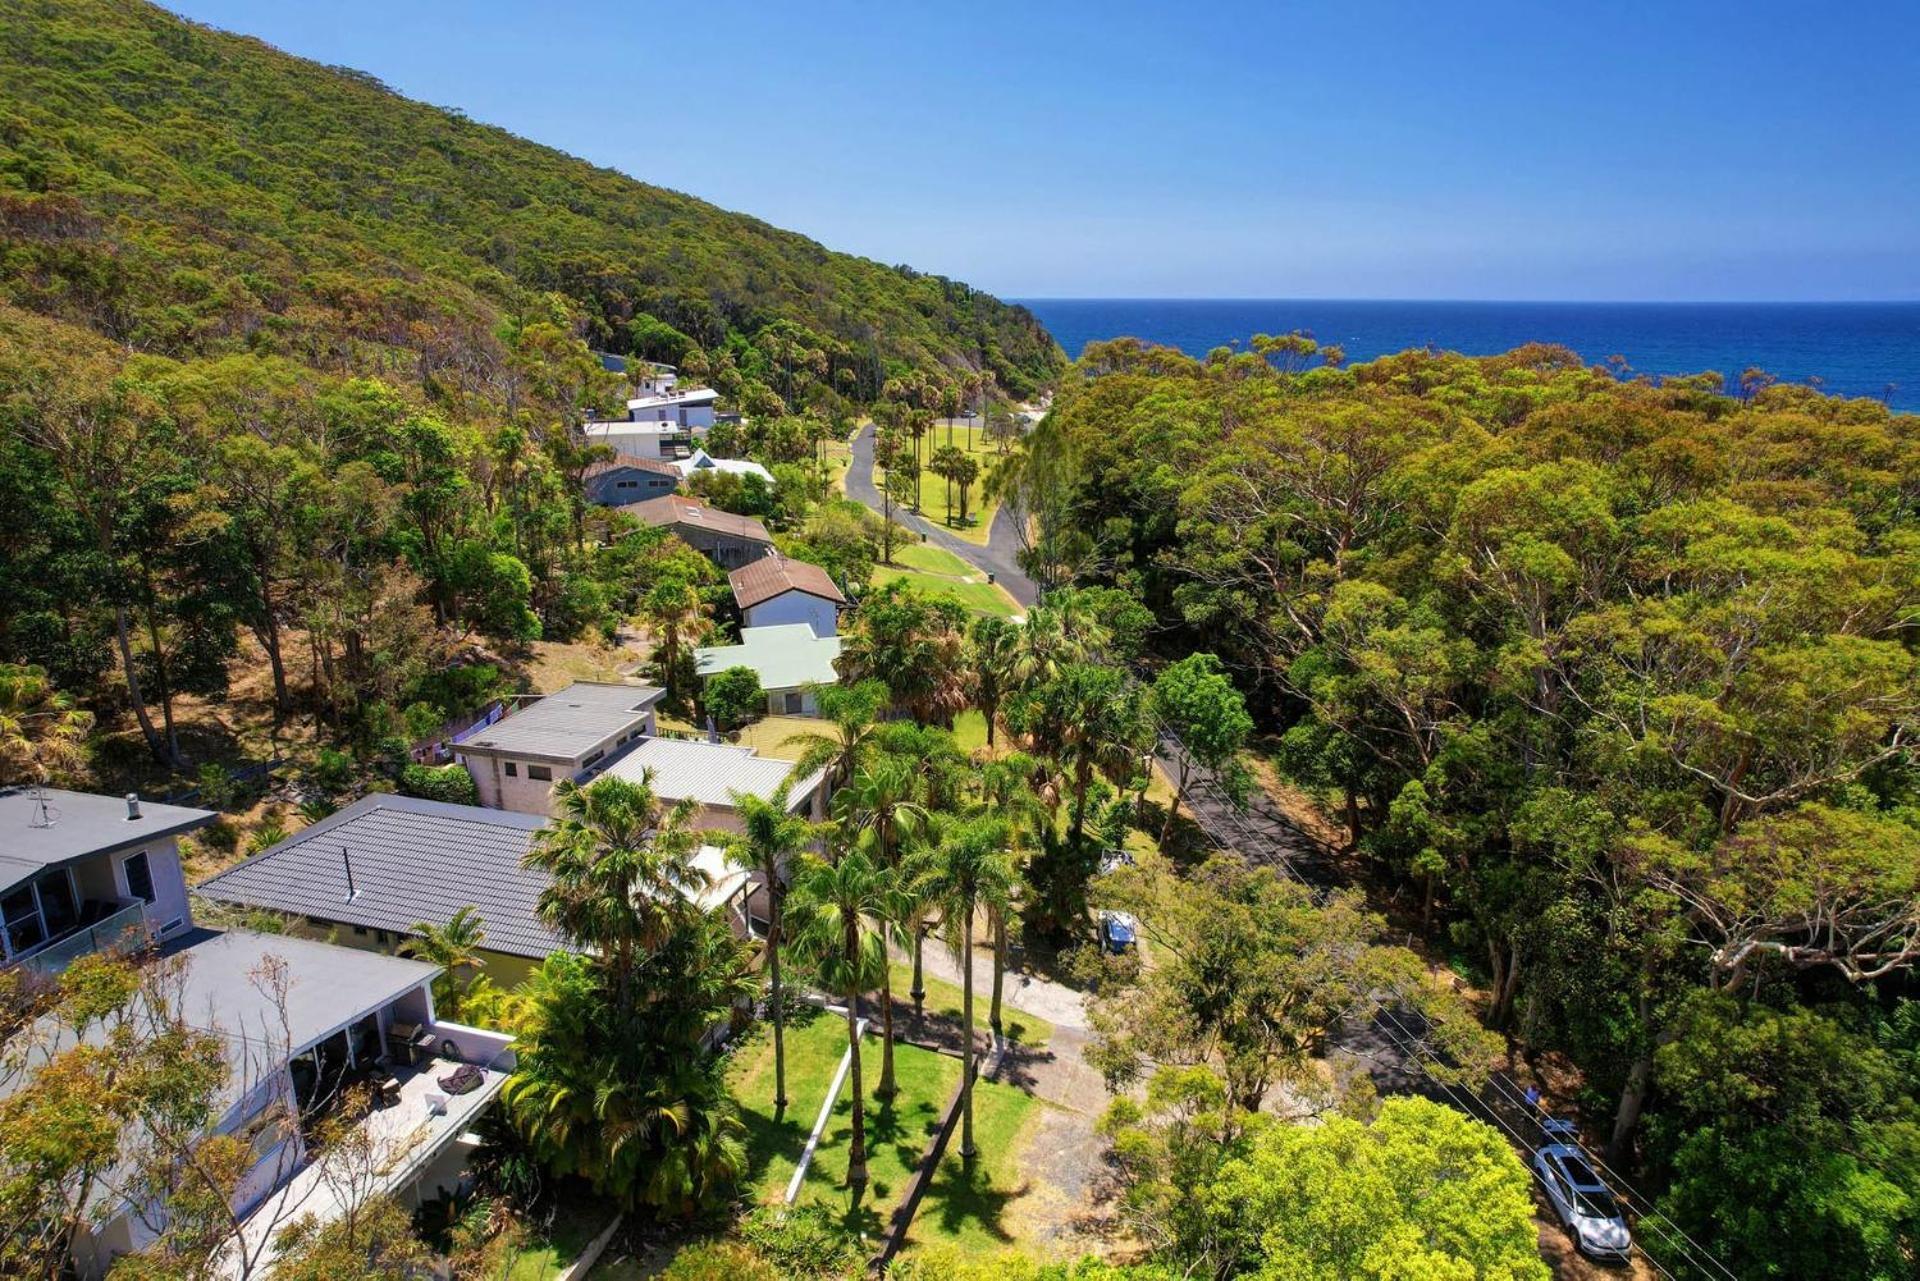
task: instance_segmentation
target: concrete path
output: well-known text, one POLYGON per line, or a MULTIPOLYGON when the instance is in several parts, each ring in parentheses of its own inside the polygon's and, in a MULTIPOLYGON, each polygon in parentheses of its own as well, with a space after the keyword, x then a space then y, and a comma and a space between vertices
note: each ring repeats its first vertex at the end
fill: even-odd
MULTIPOLYGON (((986 548, 971 543, 897 505, 893 512, 894 518, 912 531, 926 535, 927 541, 989 574, 1023 607, 1030 607, 1038 601, 1038 587, 1018 567, 1019 536, 1013 522, 1004 507, 997 510, 986 548)), ((853 439, 851 461, 843 482, 847 496, 882 514, 883 502, 874 481, 874 427, 867 423, 853 439)))

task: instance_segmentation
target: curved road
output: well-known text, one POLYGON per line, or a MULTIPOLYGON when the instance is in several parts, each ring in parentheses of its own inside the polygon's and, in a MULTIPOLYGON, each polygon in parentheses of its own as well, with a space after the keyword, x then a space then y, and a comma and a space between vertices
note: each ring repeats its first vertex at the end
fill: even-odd
MULTIPOLYGON (((903 508, 895 507, 895 520, 992 577, 1023 607, 1031 608, 1039 598, 1038 586, 1018 567, 1019 537, 1013 521, 1004 508, 997 510, 984 548, 960 539, 945 529, 903 508)), ((870 424, 863 426, 852 442, 852 457, 843 482, 847 496, 881 514, 882 500, 873 480, 874 427, 870 424)))

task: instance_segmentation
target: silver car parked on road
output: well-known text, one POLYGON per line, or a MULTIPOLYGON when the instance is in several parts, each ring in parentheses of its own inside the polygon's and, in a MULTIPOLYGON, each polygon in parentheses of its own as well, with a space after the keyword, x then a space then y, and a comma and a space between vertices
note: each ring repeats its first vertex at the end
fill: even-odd
MULTIPOLYGON (((1593 1170, 1582 1150, 1571 1142, 1550 1142, 1535 1150, 1533 1164, 1556 1211, 1582 1253, 1599 1260, 1626 1262, 1630 1257, 1633 1243, 1623 1210, 1616 1197, 1593 1170)), ((1562 1137, 1555 1133, 1555 1122, 1547 1122, 1549 1137, 1562 1137)))

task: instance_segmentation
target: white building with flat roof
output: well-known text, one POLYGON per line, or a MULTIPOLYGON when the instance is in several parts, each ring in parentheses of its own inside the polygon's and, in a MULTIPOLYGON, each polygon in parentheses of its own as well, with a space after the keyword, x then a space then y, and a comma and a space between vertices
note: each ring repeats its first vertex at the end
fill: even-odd
POLYGON ((499 721, 475 728, 453 742, 454 757, 473 777, 482 806, 540 815, 551 813, 553 788, 559 781, 577 778, 629 743, 657 732, 655 706, 665 694, 659 687, 618 683, 579 682, 532 702, 499 721))

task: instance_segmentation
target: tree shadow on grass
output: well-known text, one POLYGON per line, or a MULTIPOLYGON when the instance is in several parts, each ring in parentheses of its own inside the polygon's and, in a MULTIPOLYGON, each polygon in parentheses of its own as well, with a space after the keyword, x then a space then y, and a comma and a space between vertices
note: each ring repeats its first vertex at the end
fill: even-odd
POLYGON ((977 1159, 970 1164, 959 1157, 958 1137, 937 1169, 915 1219, 915 1237, 919 1237, 921 1228, 937 1224, 940 1234, 953 1238, 970 1225, 978 1228, 1003 1245, 1015 1239, 1003 1224, 1008 1206, 1031 1191, 1030 1181, 1014 1186, 996 1187, 984 1159, 977 1159))

